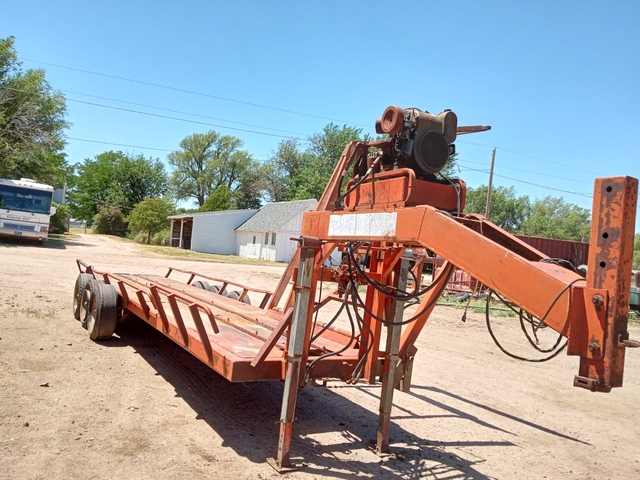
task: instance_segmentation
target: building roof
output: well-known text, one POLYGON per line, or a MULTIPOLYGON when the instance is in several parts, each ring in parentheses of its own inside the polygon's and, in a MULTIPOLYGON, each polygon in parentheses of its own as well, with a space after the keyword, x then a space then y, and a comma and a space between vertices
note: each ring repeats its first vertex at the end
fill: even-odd
POLYGON ((237 228, 236 231, 271 232, 276 232, 279 230, 300 213, 314 209, 318 202, 313 198, 308 200, 304 200, 284 202, 275 202, 267 204, 260 209, 256 214, 237 228))
POLYGON ((181 214, 173 215, 166 217, 169 219, 179 219, 192 218, 195 216, 216 215, 220 215, 232 213, 243 212, 259 212, 255 209, 237 209, 235 210, 224 210, 205 212, 197 212, 181 214))

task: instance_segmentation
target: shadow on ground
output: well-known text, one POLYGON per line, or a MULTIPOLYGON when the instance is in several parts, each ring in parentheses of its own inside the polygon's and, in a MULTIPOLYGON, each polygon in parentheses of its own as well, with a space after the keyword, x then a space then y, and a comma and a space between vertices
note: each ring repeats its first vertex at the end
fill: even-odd
POLYGON ((15 248, 26 247, 34 247, 46 249, 53 249, 64 250, 70 247, 80 246, 93 247, 97 245, 81 242, 74 238, 69 238, 55 235, 50 237, 46 242, 42 244, 37 241, 24 238, 14 237, 5 237, 0 240, 0 247, 11 247, 15 248))
MULTIPOLYGON (((301 465, 301 471, 323 477, 346 479, 359 474, 381 478, 399 477, 406 478, 490 479, 475 468, 485 460, 476 456, 473 462, 450 451, 444 451, 444 447, 501 446, 517 446, 510 441, 469 441, 465 439, 444 443, 424 440, 392 423, 391 450, 395 454, 374 464, 367 449, 375 443, 378 415, 336 393, 340 388, 309 388, 299 390, 292 446, 292 460, 301 465), (312 438, 326 432, 338 433, 342 438, 340 442, 327 445, 312 438), (370 461, 362 461, 364 455, 370 461)), ((134 320, 119 325, 117 336, 103 344, 115 347, 131 347, 139 354, 168 382, 175 388, 176 395, 186 401, 197 414, 197 418, 203 420, 223 438, 223 445, 230 447, 239 455, 257 463, 264 463, 267 458, 274 456, 278 438, 278 426, 283 384, 278 382, 230 383, 201 362, 142 321, 134 320)), ((430 398, 430 387, 426 387, 416 396, 426 403, 443 407, 443 415, 418 416, 405 409, 393 407, 397 417, 432 418, 447 416, 459 416, 484 426, 514 435, 463 410, 451 408, 430 398)), ((521 422, 550 433, 558 433, 507 414, 502 414, 512 420, 521 422)), ((452 394, 455 398, 500 414, 497 410, 452 394)), ((366 387, 360 389, 370 395, 379 396, 379 387, 366 387)), ((208 461, 213 456, 211 452, 196 452, 208 461)), ((437 394, 449 394, 438 389, 437 394)))

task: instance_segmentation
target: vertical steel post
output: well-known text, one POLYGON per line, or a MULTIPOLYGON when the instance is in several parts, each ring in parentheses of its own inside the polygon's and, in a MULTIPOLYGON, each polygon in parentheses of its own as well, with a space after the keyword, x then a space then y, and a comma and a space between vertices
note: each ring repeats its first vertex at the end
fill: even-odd
POLYGON ((608 289, 608 300, 601 295, 594 295, 589 300, 597 308, 604 308, 606 312, 606 323, 604 345, 590 344, 603 350, 603 360, 596 360, 582 357, 580 361, 580 369, 574 385, 604 392, 610 391, 612 387, 622 387, 625 355, 625 346, 623 342, 628 338, 627 326, 633 254, 636 210, 638 195, 638 180, 630 177, 609 177, 596 179, 594 193, 588 266, 587 289, 608 289))
MULTIPOLYGON (((402 327, 399 323, 403 321, 404 301, 392 300, 386 319, 394 323, 387 326, 386 346, 379 413, 379 420, 376 449, 376 453, 381 454, 388 453, 389 447, 390 420, 393 401, 396 368, 399 360, 399 349, 402 327)), ((409 260, 403 258, 394 276, 394 286, 400 291, 406 291, 407 278, 409 267, 409 260)))
POLYGON ((311 293, 311 286, 313 277, 315 254, 320 246, 319 240, 307 237, 300 237, 300 260, 296 282, 294 286, 295 292, 295 303, 289 336, 285 382, 281 412, 279 440, 277 454, 274 467, 278 470, 290 468, 290 454, 292 431, 300 374, 301 365, 307 333, 307 319, 311 310, 310 305, 313 300, 311 293))

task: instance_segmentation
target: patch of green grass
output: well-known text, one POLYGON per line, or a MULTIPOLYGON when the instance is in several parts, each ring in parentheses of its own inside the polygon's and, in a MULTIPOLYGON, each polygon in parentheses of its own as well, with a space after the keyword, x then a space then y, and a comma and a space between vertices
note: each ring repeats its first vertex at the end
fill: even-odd
MULTIPOLYGON (((440 298, 438 303, 455 308, 460 309, 466 308, 468 301, 469 303, 469 309, 476 313, 484 314, 486 310, 486 299, 472 298, 470 302, 468 300, 462 301, 458 300, 458 298, 453 295, 445 294, 440 298)), ((494 299, 490 303, 490 309, 491 315, 499 317, 515 317, 516 315, 512 310, 507 307, 501 302, 494 299)))
POLYGON ((173 247, 141 244, 135 243, 140 248, 141 253, 156 256, 161 256, 170 258, 194 260, 222 263, 239 264, 269 266, 274 266, 285 267, 285 263, 268 261, 261 259, 253 259, 232 255, 213 254, 200 252, 173 247))
POLYGON ((28 317, 33 317, 41 319, 44 318, 51 318, 55 316, 55 311, 51 309, 46 311, 38 309, 30 308, 25 308, 18 311, 24 314, 28 317))

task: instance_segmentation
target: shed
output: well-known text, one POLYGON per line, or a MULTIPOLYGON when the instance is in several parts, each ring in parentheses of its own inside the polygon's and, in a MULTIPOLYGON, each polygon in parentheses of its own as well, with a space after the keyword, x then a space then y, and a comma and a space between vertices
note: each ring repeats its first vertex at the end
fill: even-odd
POLYGON ((298 237, 301 231, 303 212, 315 210, 318 204, 316 199, 305 200, 269 203, 260 209, 260 211, 236 228, 236 243, 238 255, 250 258, 260 258, 273 261, 288 262, 294 254, 297 245, 295 241, 290 240, 290 237, 298 237))
POLYGON ((236 254, 236 248, 235 229, 240 225, 256 214, 259 210, 251 209, 231 210, 185 214, 170 216, 172 222, 171 233, 171 245, 200 252, 223 254, 236 254))

